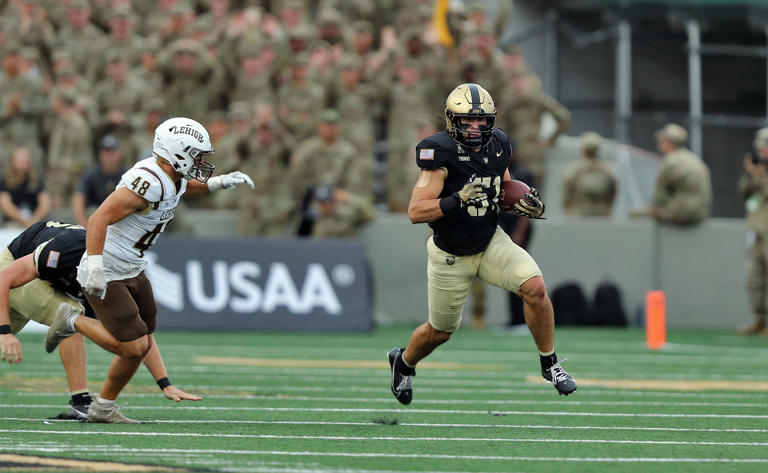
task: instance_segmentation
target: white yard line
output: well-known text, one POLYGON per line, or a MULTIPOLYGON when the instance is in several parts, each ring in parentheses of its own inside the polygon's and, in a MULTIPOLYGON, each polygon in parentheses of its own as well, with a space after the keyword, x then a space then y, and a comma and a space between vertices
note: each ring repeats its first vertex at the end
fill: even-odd
POLYGON ((554 462, 558 461, 567 462, 638 463, 768 463, 768 458, 682 458, 666 457, 662 458, 644 457, 537 457, 490 455, 462 455, 415 453, 334 452, 295 451, 208 449, 163 449, 110 447, 106 450, 100 451, 89 446, 82 447, 78 446, 63 445, 56 447, 47 447, 43 448, 27 446, 15 447, 15 450, 51 453, 60 452, 75 453, 87 453, 92 456, 99 455, 111 456, 117 453, 130 453, 157 454, 162 455, 170 453, 197 453, 254 456, 268 455, 281 456, 342 457, 365 458, 392 458, 401 459, 405 458, 451 460, 512 461, 554 462))
MULTIPOLYGON (((323 412, 346 413, 392 413, 403 414, 408 413, 431 414, 484 415, 491 414, 501 416, 519 415, 524 416, 561 416, 584 417, 622 417, 697 418, 720 419, 768 419, 768 415, 746 414, 691 414, 669 413, 609 413, 554 411, 500 411, 478 410, 432 409, 394 408, 373 409, 369 408, 316 408, 243 406, 239 407, 221 406, 151 406, 127 405, 122 409, 158 410, 223 411, 286 412, 323 412)), ((61 405, 27 404, 0 404, 0 408, 61 408, 61 405)))
MULTIPOLYGON (((743 433, 768 433, 768 429, 705 428, 644 427, 634 426, 571 426, 549 425, 513 424, 481 424, 459 423, 426 423, 398 422, 397 426, 441 428, 523 429, 566 430, 646 431, 673 432, 743 433)), ((240 424, 263 425, 315 425, 338 426, 367 426, 380 429, 383 425, 375 422, 310 421, 266 420, 168 420, 152 419, 143 421, 147 423, 170 424, 240 424)), ((46 420, 35 418, 0 417, 0 420, 38 423, 42 422, 57 423, 68 423, 72 421, 60 420, 46 420)))
MULTIPOLYGON (((419 399, 419 404, 474 404, 513 405, 555 405, 572 406, 576 405, 589 406, 660 406, 693 407, 767 408, 768 402, 762 403, 705 402, 676 402, 654 401, 626 401, 556 400, 528 400, 512 399, 504 400, 490 399, 419 399)), ((325 397, 273 395, 247 394, 206 394, 205 399, 229 399, 281 401, 317 402, 368 403, 392 403, 392 397, 374 398, 346 397, 325 397)), ((129 393, 124 397, 157 398, 157 394, 143 393, 129 393)), ((46 397, 61 397, 62 393, 37 393, 33 396, 46 397)), ((283 386, 270 387, 271 391, 291 390, 283 386)), ((29 398, 29 393, 24 393, 24 397, 29 398)), ((184 389, 192 390, 190 386, 184 389)), ((444 390, 434 390, 439 393, 444 390)), ((382 388, 374 391, 381 392, 382 388)))
POLYGON ((641 440, 589 439, 566 439, 544 438, 540 439, 520 438, 508 438, 436 437, 380 436, 367 437, 363 436, 327 436, 293 435, 249 434, 228 434, 216 433, 212 434, 173 432, 121 432, 99 431, 68 431, 34 430, 0 429, 0 433, 24 433, 54 435, 128 436, 141 437, 184 437, 207 438, 233 438, 256 439, 303 440, 356 441, 425 441, 429 442, 440 441, 473 442, 532 443, 572 443, 595 444, 661 445, 710 446, 737 446, 760 447, 768 446, 768 442, 726 442, 704 441, 663 441, 641 440))

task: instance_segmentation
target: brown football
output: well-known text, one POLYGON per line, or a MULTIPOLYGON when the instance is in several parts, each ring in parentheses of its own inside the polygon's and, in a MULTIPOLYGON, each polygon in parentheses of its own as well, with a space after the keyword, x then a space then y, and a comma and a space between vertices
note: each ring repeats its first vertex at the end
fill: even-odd
POLYGON ((517 180, 511 180, 507 181, 503 181, 500 198, 498 202, 503 211, 509 211, 513 210, 514 204, 525 197, 525 194, 531 191, 531 188, 524 182, 517 180))

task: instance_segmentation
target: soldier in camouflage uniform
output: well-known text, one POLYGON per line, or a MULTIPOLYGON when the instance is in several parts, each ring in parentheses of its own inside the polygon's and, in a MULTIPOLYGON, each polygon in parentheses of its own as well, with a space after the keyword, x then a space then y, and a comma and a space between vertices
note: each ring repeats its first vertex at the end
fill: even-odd
POLYGON ((135 19, 129 9, 121 8, 113 10, 108 20, 109 30, 109 34, 100 51, 99 66, 99 71, 104 71, 110 56, 116 54, 122 57, 131 69, 139 63, 142 51, 145 49, 143 37, 135 34, 135 19))
POLYGON ((76 186, 85 169, 94 164, 92 131, 88 123, 76 103, 77 97, 74 91, 65 89, 53 96, 54 106, 57 116, 51 132, 48 156, 46 187, 51 195, 53 207, 59 208, 69 201, 76 186))
POLYGON ((298 205, 307 197, 314 187, 321 185, 340 187, 354 192, 354 188, 360 186, 361 182, 369 186, 362 195, 368 198, 371 191, 370 183, 371 179, 366 177, 364 173, 356 170, 364 160, 358 157, 354 145, 340 138, 339 115, 337 111, 332 109, 327 109, 322 112, 316 126, 317 134, 303 141, 291 157, 291 187, 295 192, 294 197, 298 205))
POLYGON ((373 118, 371 114, 371 109, 377 93, 372 86, 361 82, 360 62, 358 58, 347 54, 341 61, 335 75, 337 79, 329 84, 326 94, 325 104, 338 110, 341 116, 341 136, 355 145, 360 155, 365 157, 374 156, 375 132, 373 118))
POLYGON ((752 152, 747 155, 744 160, 744 174, 739 180, 738 189, 745 201, 747 217, 748 239, 751 243, 750 254, 750 262, 747 277, 747 287, 751 308, 755 318, 755 324, 739 329, 739 333, 747 335, 756 334, 768 335, 768 328, 766 317, 766 297, 768 293, 768 174, 766 170, 768 166, 768 128, 762 128, 756 133, 752 152))
POLYGON ((93 94, 99 113, 99 121, 95 124, 99 135, 112 134, 118 137, 123 145, 122 151, 124 156, 130 155, 130 137, 133 125, 137 120, 137 113, 140 108, 145 87, 139 78, 128 76, 129 66, 119 50, 107 53, 105 58, 106 64, 106 70, 105 79, 97 83, 93 90, 93 94))
POLYGON ((273 113, 268 113, 272 108, 264 105, 264 113, 257 113, 255 133, 248 142, 249 153, 242 165, 242 171, 253 177, 256 191, 244 193, 238 199, 240 206, 240 219, 239 230, 242 235, 277 236, 287 236, 293 234, 298 221, 288 162, 290 151, 280 131, 280 124, 273 113))
POLYGON ((523 67, 513 72, 509 86, 503 90, 502 97, 509 98, 500 103, 499 112, 501 122, 499 126, 506 130, 517 146, 518 155, 524 165, 530 169, 541 189, 544 184, 544 178, 546 167, 546 159, 549 148, 553 145, 558 137, 569 127, 571 113, 555 99, 542 92, 539 79, 523 67), (557 128, 550 136, 545 138, 541 136, 541 121, 544 113, 548 113, 556 120, 557 128))
POLYGON ((0 147, 7 153, 10 149, 21 146, 31 147, 34 153, 39 156, 40 146, 40 121, 42 112, 46 106, 42 83, 39 77, 35 77, 24 73, 24 62, 21 56, 21 46, 17 43, 8 46, 3 61, 3 68, 0 74, 0 147))
POLYGON ((77 72, 92 82, 98 74, 99 62, 93 59, 97 57, 106 40, 106 35, 90 22, 91 14, 91 9, 87 0, 72 0, 67 11, 68 22, 57 32, 55 43, 68 52, 77 72))
POLYGON ((230 100, 241 101, 257 101, 275 104, 275 94, 273 86, 273 67, 275 59, 275 50, 272 44, 265 40, 252 37, 240 42, 238 53, 239 61, 239 68, 235 77, 235 84, 229 95, 230 100))
POLYGON ((200 42, 192 39, 181 39, 170 44, 161 54, 159 61, 165 86, 165 97, 169 115, 174 116, 203 117, 208 110, 219 109, 222 94, 224 90, 224 78, 223 69, 204 47, 200 42))
POLYGON ((342 189, 325 186, 320 186, 314 190, 312 206, 314 219, 311 232, 312 238, 348 238, 358 236, 362 227, 374 219, 376 212, 375 208, 371 202, 342 189))
POLYGON ((426 102, 420 80, 420 68, 414 61, 404 60, 398 66, 398 81, 390 87, 391 91, 388 132, 387 137, 388 150, 386 179, 387 185, 387 198, 390 210, 397 212, 405 212, 410 198, 410 191, 413 187, 412 151, 414 143, 418 142, 417 136, 418 124, 430 116, 423 112, 414 113, 418 110, 439 110, 438 103, 431 106, 426 102))
POLYGON ((321 85, 313 81, 309 74, 309 59, 307 55, 302 54, 295 58, 293 63, 290 67, 290 72, 288 81, 279 87, 277 97, 277 110, 278 116, 298 141, 306 139, 314 134, 315 128, 315 122, 317 111, 322 109, 324 97, 324 90, 321 85))
POLYGON ((563 181, 561 193, 565 210, 568 215, 593 216, 610 216, 616 192, 616 178, 607 164, 599 158, 601 138, 596 132, 586 132, 581 137, 581 159, 570 167, 563 181))
POLYGON ((701 159, 685 147, 688 135, 684 128, 675 124, 667 124, 655 134, 659 151, 665 155, 658 173, 656 186, 649 214, 659 222, 672 224, 687 225, 697 224, 709 216, 712 203, 712 190, 709 169, 701 159))

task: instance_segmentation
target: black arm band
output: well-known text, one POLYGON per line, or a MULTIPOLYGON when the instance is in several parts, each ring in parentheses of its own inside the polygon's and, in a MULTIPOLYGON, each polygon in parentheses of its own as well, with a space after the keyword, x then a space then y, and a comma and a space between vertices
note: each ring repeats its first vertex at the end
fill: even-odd
POLYGON ((452 195, 439 199, 439 204, 440 208, 444 215, 446 215, 451 212, 459 208, 461 201, 457 194, 452 194, 452 195))
POLYGON ((12 334, 12 330, 10 325, 6 324, 4 325, 0 325, 0 335, 7 334, 12 334))
POLYGON ((168 377, 164 377, 162 378, 156 381, 156 382, 160 389, 163 390, 167 387, 172 385, 168 377))

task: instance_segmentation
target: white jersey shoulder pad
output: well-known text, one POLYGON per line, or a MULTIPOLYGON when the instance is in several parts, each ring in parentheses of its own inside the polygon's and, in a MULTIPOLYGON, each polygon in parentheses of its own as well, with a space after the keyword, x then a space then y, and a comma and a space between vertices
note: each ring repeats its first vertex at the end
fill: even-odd
POLYGON ((120 183, 117 187, 126 187, 149 202, 155 203, 164 200, 167 196, 165 183, 163 182, 164 172, 156 165, 153 160, 144 160, 139 162, 122 176, 120 183))

